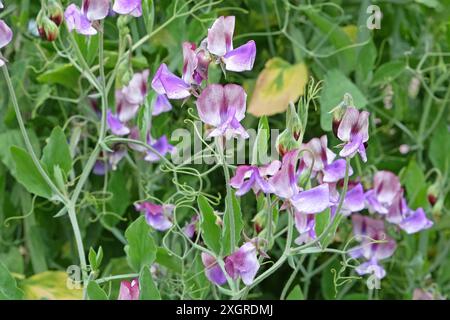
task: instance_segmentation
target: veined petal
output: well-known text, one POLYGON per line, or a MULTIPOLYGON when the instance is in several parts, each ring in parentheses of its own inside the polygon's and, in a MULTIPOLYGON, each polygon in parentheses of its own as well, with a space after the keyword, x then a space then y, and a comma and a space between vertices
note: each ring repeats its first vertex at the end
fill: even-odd
POLYGON ((183 69, 182 78, 185 83, 189 84, 196 83, 194 79, 194 73, 197 68, 198 64, 198 59, 195 50, 195 44, 187 42, 184 42, 182 46, 183 48, 183 69))
POLYGON ((323 184, 308 190, 300 192, 291 199, 291 202, 296 209, 300 212, 309 214, 318 213, 323 211, 330 206, 330 199, 329 188, 327 184, 323 184))
POLYGON ((82 6, 82 10, 81 10, 88 20, 91 21, 101 20, 103 19, 108 15, 110 7, 110 0, 83 0, 82 6))
POLYGON ((132 78, 128 85, 122 89, 123 94, 126 100, 131 104, 136 104, 140 105, 144 103, 146 95, 148 90, 147 85, 149 74, 148 68, 140 73, 135 73, 132 78))
POLYGON ((393 173, 389 171, 378 171, 374 176, 374 189, 376 193, 377 198, 380 202, 389 206, 393 201, 395 197, 401 190, 401 185, 398 177, 393 173))
POLYGON ((222 285, 226 282, 226 278, 225 275, 219 265, 214 258, 210 255, 206 253, 202 252, 201 254, 201 258, 204 266, 205 266, 205 273, 208 279, 212 282, 218 285, 222 285))
POLYGON ((210 84, 203 90, 201 94, 196 103, 198 112, 201 120, 205 123, 216 127, 220 125, 222 121, 221 116, 221 110, 226 108, 224 94, 224 87, 219 84, 210 84))
POLYGON ((343 148, 340 152, 339 155, 342 157, 351 157, 359 150, 360 146, 362 143, 362 137, 359 135, 355 135, 351 136, 349 141, 345 144, 343 148))
POLYGON ((241 86, 234 84, 228 84, 223 87, 224 101, 227 109, 235 108, 234 116, 236 120, 241 121, 245 117, 246 105, 246 101, 247 95, 245 91, 241 86))
MULTIPOLYGON (((323 182, 329 183, 333 183, 338 181, 344 178, 345 176, 346 165, 346 161, 343 159, 339 159, 324 167, 323 174, 323 182)), ((350 166, 349 169, 349 176, 353 175, 353 170, 350 166)))
POLYGON ((4 47, 11 42, 13 36, 13 32, 12 31, 9 27, 4 21, 0 19, 0 48, 2 48, 4 47))
POLYGON ((234 31, 235 21, 235 17, 231 16, 225 17, 221 16, 216 20, 208 31, 207 42, 207 49, 213 54, 219 56, 223 56, 229 51, 233 49, 233 45, 232 40, 234 31))
POLYGON ((243 45, 235 49, 228 52, 223 56, 223 60, 225 64, 225 69, 230 71, 239 72, 252 70, 254 64, 256 53, 256 46, 254 41, 250 39, 250 41, 243 45))
POLYGON ((351 135, 353 127, 357 126, 359 116, 359 112, 356 108, 350 107, 349 106, 346 110, 344 115, 339 125, 337 134, 338 138, 342 141, 347 142, 351 140, 351 135))
POLYGON ((385 277, 386 273, 386 272, 382 266, 381 266, 375 262, 366 262, 361 264, 354 270, 360 275, 370 274, 374 274, 376 278, 381 279, 385 277))
POLYGON ((296 168, 298 160, 298 149, 294 149, 286 153, 283 157, 282 162, 281 169, 269 179, 269 182, 272 186, 275 194, 281 198, 288 199, 292 197, 298 193, 299 189, 297 185, 297 177, 296 168))
POLYGON ((364 201, 364 191, 362 186, 363 185, 359 183, 354 187, 350 190, 347 193, 344 199, 343 206, 343 210, 347 211, 349 213, 353 212, 357 212, 363 210, 365 206, 364 201))
POLYGON ((138 279, 135 279, 130 282, 128 281, 121 281, 118 300, 139 300, 140 291, 138 279))

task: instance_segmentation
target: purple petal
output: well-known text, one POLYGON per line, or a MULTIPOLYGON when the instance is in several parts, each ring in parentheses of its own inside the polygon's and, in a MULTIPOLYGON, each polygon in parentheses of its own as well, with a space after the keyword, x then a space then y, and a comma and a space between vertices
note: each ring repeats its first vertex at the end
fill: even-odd
POLYGON ((234 108, 236 109, 234 116, 237 121, 241 121, 245 117, 246 105, 246 101, 247 95, 245 91, 241 86, 234 84, 228 84, 224 86, 224 102, 227 109, 234 108))
POLYGON ((83 0, 82 6, 82 10, 81 10, 88 20, 91 21, 101 20, 105 18, 109 13, 110 7, 110 0, 83 0))
POLYGON ((220 267, 213 257, 203 252, 202 251, 201 256, 203 264, 205 267, 205 273, 208 279, 212 282, 218 285, 222 285, 223 284, 227 281, 225 275, 220 267))
POLYGON ((259 169, 259 175, 263 177, 272 176, 277 173, 281 166, 281 162, 278 160, 274 160, 268 164, 260 166, 259 169))
POLYGON ((163 63, 159 68, 154 77, 152 81, 152 88, 159 94, 165 94, 170 99, 183 99, 190 96, 190 86, 187 84, 180 78, 175 75, 168 69, 167 65, 163 63))
POLYGON ((320 138, 313 138, 301 148, 309 150, 302 153, 302 159, 308 169, 313 166, 312 170, 316 172, 322 170, 323 170, 325 166, 332 162, 336 156, 331 150, 327 148, 327 136, 325 135, 320 138))
POLYGON ((2 48, 9 44, 11 41, 13 36, 13 32, 12 31, 9 27, 4 21, 0 19, 0 48, 2 48))
POLYGON ((117 145, 117 146, 113 152, 108 152, 108 161, 110 166, 113 171, 115 171, 117 168, 118 163, 124 158, 127 152, 127 149, 123 146, 125 145, 117 145))
POLYGON ((147 155, 145 156, 145 160, 151 162, 156 162, 160 160, 161 160, 161 156, 163 157, 167 154, 171 154, 174 150, 173 146, 169 144, 167 137, 164 135, 154 142, 149 144, 160 154, 158 154, 150 150, 147 151, 147 155))
POLYGON ((210 29, 208 29, 207 46, 208 51, 215 55, 219 56, 223 56, 229 51, 233 49, 233 45, 232 40, 234 31, 235 21, 235 17, 231 16, 225 17, 221 16, 215 21, 210 29))
POLYGON ((226 108, 224 96, 224 87, 219 84, 210 84, 203 90, 201 94, 196 103, 199 116, 201 120, 205 123, 215 127, 219 126, 221 123, 221 112, 226 112, 226 108))
POLYGON ((69 31, 70 32, 75 29, 77 33, 84 35, 93 35, 97 34, 97 30, 92 27, 91 21, 88 20, 86 16, 82 14, 79 8, 75 5, 71 3, 66 9, 64 14, 66 23, 69 31))
POLYGON ((97 160, 93 168, 93 173, 96 175, 100 176, 104 176, 108 169, 106 163, 105 165, 105 161, 101 160, 97 160))
POLYGON ((157 95, 157 96, 154 103, 152 113, 153 116, 156 116, 162 113, 172 110, 172 106, 170 102, 167 98, 166 95, 162 94, 164 95, 157 95))
POLYGON ((118 116, 113 115, 111 111, 109 109, 107 112, 107 122, 108 126, 113 134, 118 135, 120 136, 129 134, 130 132, 129 128, 124 125, 117 117, 118 116))
POLYGON ((257 252, 255 247, 252 242, 248 242, 243 245, 235 252, 226 258, 225 265, 226 270, 229 275, 233 278, 237 275, 241 277, 244 284, 247 285, 251 285, 256 274, 259 268, 259 264, 257 256, 257 252))
POLYGON ((291 199, 291 202, 294 206, 299 212, 312 214, 313 213, 318 213, 323 211, 330 206, 330 199, 329 188, 327 184, 323 184, 308 190, 300 192, 291 199))
POLYGON ((298 160, 298 148, 288 152, 283 156, 281 169, 274 175, 269 180, 269 182, 272 186, 275 194, 281 198, 288 199, 292 197, 298 193, 299 189, 297 185, 297 177, 296 168, 298 160))
POLYGON ((123 94, 126 100, 131 104, 135 104, 140 105, 144 103, 146 95, 148 90, 147 85, 149 74, 149 70, 145 70, 140 73, 135 73, 127 86, 122 89, 123 94))
POLYGON ((363 210, 365 206, 364 202, 365 198, 364 197, 364 192, 363 188, 361 184, 357 184, 357 185, 347 192, 346 196, 345 196, 342 209, 348 213, 357 212, 363 210))
POLYGON ((127 101, 125 95, 124 97, 123 90, 119 90, 121 89, 115 91, 115 98, 117 114, 117 118, 122 122, 126 122, 134 118, 139 108, 139 104, 131 104, 127 101))
POLYGON ((306 214, 299 212, 295 212, 295 224, 296 228, 300 235, 295 241, 296 244, 299 245, 306 243, 316 238, 315 227, 315 215, 310 214, 306 214))
POLYGON ((432 227, 433 223, 431 220, 427 219, 426 215, 423 209, 419 207, 416 211, 412 211, 410 215, 403 220, 403 221, 399 223, 399 227, 405 231, 409 234, 412 234, 422 230, 427 229, 432 227))
POLYGON ((133 16, 138 17, 142 15, 142 6, 141 1, 143 0, 115 0, 113 7, 113 10, 117 13, 125 15, 125 14, 129 14, 133 16))
POLYGON ((184 42, 182 48, 183 46, 183 69, 182 78, 185 83, 190 84, 196 83, 195 79, 194 78, 194 74, 197 68, 198 63, 198 59, 195 50, 195 44, 187 42, 184 42))
POLYGON ((256 52, 256 47, 255 42, 252 40, 243 45, 237 48, 226 53, 223 59, 225 65, 225 69, 230 71, 239 72, 245 71, 252 70, 254 63, 256 52))
POLYGON ((361 214, 355 214, 351 216, 352 220, 353 228, 353 232, 357 240, 362 240, 363 238, 357 236, 365 236, 373 238, 375 234, 379 233, 384 231, 384 222, 381 220, 374 219, 360 215, 361 214))
MULTIPOLYGON (((325 167, 323 171, 324 175, 323 176, 323 182, 330 183, 336 182, 344 178, 345 176, 346 165, 346 161, 343 159, 339 159, 326 166, 325 167)), ((350 166, 349 171, 349 176, 353 175, 353 170, 350 166)))
POLYGON ((144 202, 135 205, 136 210, 145 212, 145 217, 148 224, 155 229, 160 231, 164 231, 172 227, 173 223, 169 220, 168 216, 171 214, 171 210, 166 206, 157 205, 150 202, 144 202))
MULTIPOLYGON (((230 185, 234 188, 239 189, 239 195, 243 195, 244 194, 250 190, 251 186, 244 188, 241 192, 241 189, 245 182, 245 178, 246 179, 250 178, 253 175, 254 171, 254 166, 242 165, 236 169, 235 177, 234 175, 230 180, 230 185)), ((254 178, 253 181, 251 182, 254 182, 254 178)))
POLYGON ((393 201, 395 197, 401 190, 401 185, 398 177, 393 173, 389 171, 378 171, 374 177, 374 188, 378 201, 389 206, 393 201))
POLYGON ((339 155, 342 157, 353 157, 354 154, 359 150, 360 146, 362 143, 362 137, 359 135, 351 135, 349 142, 345 144, 343 148, 340 152, 339 155))

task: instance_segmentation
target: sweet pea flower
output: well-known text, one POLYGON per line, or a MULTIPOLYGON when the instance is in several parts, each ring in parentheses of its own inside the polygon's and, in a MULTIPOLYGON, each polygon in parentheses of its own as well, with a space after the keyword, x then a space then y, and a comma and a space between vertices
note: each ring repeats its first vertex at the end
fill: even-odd
POLYGON ((69 32, 73 30, 80 34, 85 35, 93 35, 97 34, 97 30, 94 28, 93 23, 95 21, 104 19, 109 13, 110 5, 110 0, 83 0, 81 10, 74 4, 70 4, 66 9, 64 15, 67 25, 69 32))
POLYGON ((286 201, 282 208, 290 204, 294 206, 297 211, 310 214, 321 212, 330 206, 330 196, 328 184, 322 184, 320 185, 305 191, 301 190, 297 184, 298 177, 298 173, 296 169, 299 150, 295 149, 286 153, 283 157, 281 169, 268 180, 273 189, 273 193, 286 201))
POLYGON ((230 185, 239 190, 236 192, 236 196, 241 196, 248 192, 252 188, 255 194, 256 194, 260 191, 267 194, 273 192, 273 188, 268 182, 268 177, 274 175, 279 169, 281 165, 281 161, 275 160, 270 163, 259 167, 252 165, 242 165, 237 168, 235 176, 230 180, 230 185))
POLYGON ((365 111, 359 111, 353 107, 348 107, 346 109, 337 131, 338 138, 345 143, 343 148, 339 154, 342 157, 353 157, 357 151, 365 163, 367 160, 365 148, 366 148, 364 144, 369 140, 368 129, 369 124, 368 122, 369 112, 365 111))
POLYGON ((119 163, 125 156, 127 152, 125 145, 121 144, 117 144, 112 147, 113 152, 106 152, 103 157, 105 159, 98 159, 95 163, 93 170, 93 174, 102 176, 109 170, 113 170, 113 171, 117 170, 117 167, 119 163))
POLYGON ((397 225, 408 234, 412 234, 432 227, 433 223, 432 221, 428 219, 423 209, 419 207, 416 211, 409 208, 403 196, 403 192, 399 192, 394 199, 392 204, 389 209, 386 219, 390 222, 397 225))
MULTIPOLYGON (((320 138, 314 138, 300 148, 305 149, 310 151, 303 152, 302 160, 300 164, 300 169, 307 168, 312 168, 312 173, 319 173, 318 180, 327 183, 333 183, 345 177, 346 160, 342 159, 335 160, 336 156, 327 146, 327 136, 325 134, 320 138)), ((349 175, 354 174, 351 166, 349 169, 349 175)))
POLYGON ((374 219, 357 214, 352 215, 353 232, 357 241, 361 242, 361 244, 350 251, 350 256, 355 259, 360 258, 366 259, 367 261, 359 265, 355 270, 360 275, 373 273, 379 280, 387 274, 383 267, 379 264, 379 261, 391 257, 396 248, 396 241, 386 235, 383 221, 374 219))
POLYGON ((130 133, 130 130, 125 123, 134 118, 139 108, 145 101, 148 91, 147 84, 149 73, 148 69, 143 71, 143 72, 134 74, 128 85, 115 91, 116 109, 117 113, 113 114, 109 109, 107 112, 107 124, 113 134, 121 136, 126 135, 130 133))
POLYGON ((172 106, 166 95, 162 94, 163 95, 157 95, 154 101, 152 111, 152 115, 155 116, 156 116, 162 113, 172 110, 172 106))
POLYGON ((169 204, 159 205, 146 201, 139 203, 135 204, 135 208, 136 210, 144 213, 147 222, 150 226, 159 231, 164 231, 172 227, 173 223, 170 219, 174 206, 169 204))
POLYGON ((192 239, 194 236, 197 230, 197 224, 199 220, 199 218, 198 214, 196 214, 191 218, 190 222, 185 225, 183 229, 183 232, 187 237, 192 239))
POLYGON ((147 142, 150 146, 154 148, 158 153, 155 152, 151 150, 147 150, 146 155, 143 159, 149 162, 157 162, 161 160, 161 157, 163 157, 168 154, 174 154, 172 153, 176 150, 168 141, 167 136, 164 135, 157 139, 153 139, 150 135, 147 142))
POLYGON ((142 14, 142 0, 115 0, 113 7, 113 11, 119 14, 126 15, 130 15, 136 17, 140 17, 142 14))
POLYGON ((240 277, 245 285, 251 285, 256 274, 259 268, 259 264, 257 256, 257 250, 255 246, 252 242, 247 242, 238 249, 238 250, 229 256, 225 260, 225 269, 232 279, 236 279, 240 277))
POLYGON ((182 78, 185 83, 191 85, 200 85, 202 81, 207 79, 208 75, 208 70, 210 59, 207 54, 203 48, 199 48, 197 49, 195 43, 184 42, 182 48, 183 46, 183 71, 182 78))
POLYGON ((314 214, 307 214, 296 211, 294 214, 295 222, 295 226, 300 236, 295 239, 295 243, 298 245, 309 242, 316 239, 315 225, 316 223, 314 214))
POLYGON ((202 262, 205 267, 205 274, 208 279, 208 280, 217 285, 222 285, 227 281, 225 275, 216 260, 210 255, 206 253, 202 252, 201 255, 202 262))
POLYGON ((256 46, 253 40, 248 41, 247 43, 233 50, 233 36, 235 24, 235 16, 226 16, 228 17, 221 16, 216 20, 208 31, 207 42, 207 48, 209 52, 217 57, 217 62, 225 64, 225 69, 231 71, 240 72, 250 70, 253 68, 256 52, 256 46))
POLYGON ((365 193, 366 202, 370 212, 376 212, 380 214, 387 214, 397 195, 402 192, 401 184, 398 177, 393 173, 389 171, 378 171, 374 176, 373 188, 365 193))
MULTIPOLYGON (((4 21, 0 19, 0 49, 4 47, 10 43, 12 39, 13 35, 12 31, 9 27, 4 21)), ((3 66, 5 62, 0 56, 0 66, 3 66)))
POLYGON ((138 279, 134 279, 130 282, 131 281, 121 281, 118 300, 139 300, 140 291, 138 279))
POLYGON ((246 94, 244 90, 241 86, 234 84, 221 85, 219 84, 209 84, 202 92, 196 103, 199 116, 203 122, 214 127, 207 137, 225 136, 226 139, 239 136, 245 139, 250 136, 239 122, 245 117, 246 103, 246 94))

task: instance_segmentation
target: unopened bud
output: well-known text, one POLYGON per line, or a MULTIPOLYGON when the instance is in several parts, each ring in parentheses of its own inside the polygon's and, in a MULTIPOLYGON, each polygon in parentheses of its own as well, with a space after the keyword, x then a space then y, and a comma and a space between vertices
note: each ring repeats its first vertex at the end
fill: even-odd
POLYGON ((303 125, 301 120, 293 103, 291 101, 286 115, 287 128, 291 133, 294 140, 298 141, 303 132, 303 125))
POLYGON ((58 26, 60 26, 63 20, 63 10, 59 3, 54 0, 50 0, 48 4, 48 10, 49 18, 58 26))
POLYGON ((429 187, 427 191, 427 199, 431 206, 435 206, 436 202, 438 201, 439 191, 439 186, 437 181, 429 187))
POLYGON ((302 145, 299 141, 295 140, 292 134, 289 130, 285 129, 277 138, 276 143, 276 147, 279 154, 282 157, 288 152, 292 150, 297 149, 302 145))
POLYGON ((50 41, 50 42, 55 41, 59 34, 59 29, 57 25, 51 20, 47 17, 46 18, 45 16, 38 19, 37 24, 38 31, 40 36, 43 40, 50 41))

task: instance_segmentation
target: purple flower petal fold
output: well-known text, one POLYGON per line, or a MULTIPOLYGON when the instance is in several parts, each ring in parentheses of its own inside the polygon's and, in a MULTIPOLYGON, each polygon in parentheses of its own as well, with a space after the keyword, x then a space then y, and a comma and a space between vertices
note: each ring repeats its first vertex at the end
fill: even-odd
POLYGON ((297 211, 310 214, 322 212, 323 211, 330 206, 330 198, 329 187, 327 184, 323 184, 316 187, 310 189, 306 191, 302 191, 297 194, 291 198, 291 202, 297 211))
POLYGON ((155 116, 156 116, 162 113, 172 110, 172 106, 170 102, 167 98, 166 95, 162 94, 163 95, 157 95, 153 105, 152 115, 155 116))
POLYGON ((81 11, 88 20, 91 21, 101 20, 105 18, 109 13, 110 7, 110 0, 83 0, 82 5, 82 7, 81 11))
POLYGON ((11 41, 13 36, 13 32, 12 31, 9 27, 4 21, 0 19, 0 48, 2 48, 9 44, 11 41))
POLYGON ((235 252, 229 256, 225 260, 225 268, 227 272, 231 278, 236 279, 239 275, 245 285, 251 285, 257 272, 259 268, 259 264, 257 256, 257 252, 256 248, 252 242, 248 242, 243 245, 235 252))
POLYGON ((88 36, 97 34, 97 30, 93 27, 91 22, 80 10, 75 4, 70 4, 66 9, 64 15, 65 19, 69 32, 75 30, 77 33, 88 36))
POLYGON ((164 135, 158 139, 154 141, 152 140, 154 139, 149 139, 148 144, 154 148, 158 153, 155 152, 151 150, 148 150, 144 159, 147 161, 152 162, 157 162, 161 160, 161 156, 163 157, 168 154, 172 154, 173 153, 175 149, 168 141, 167 137, 164 135))
POLYGON ((160 95, 164 94, 170 99, 183 99, 190 96, 190 85, 185 82, 180 78, 175 75, 168 69, 167 65, 163 63, 159 68, 156 73, 152 81, 152 88, 160 95))
POLYGON ((107 124, 112 133, 116 135, 121 136, 126 135, 130 133, 130 129, 121 122, 116 115, 114 115, 109 109, 107 112, 107 124))
POLYGON ((425 213, 423 209, 422 208, 418 208, 415 212, 411 210, 408 216, 399 223, 399 227, 403 230, 407 232, 408 234, 412 234, 422 230, 424 230, 432 227, 433 223, 432 221, 427 218, 425 213))
POLYGON ((316 239, 315 224, 315 215, 311 214, 307 214, 299 212, 295 212, 295 226, 300 236, 295 239, 295 243, 298 245, 309 242, 316 239))
POLYGON ((201 254, 201 258, 204 266, 205 266, 205 273, 207 278, 212 282, 218 285, 222 285, 223 284, 227 281, 225 275, 216 260, 210 255, 206 253, 202 252, 201 254))
POLYGON ((252 40, 245 44, 235 49, 228 52, 223 56, 223 60, 225 64, 225 69, 230 71, 239 72, 252 70, 254 64, 256 53, 256 43, 252 40))
POLYGON ((159 231, 164 231, 172 227, 173 224, 169 218, 172 215, 173 207, 172 205, 159 205, 149 202, 142 202, 135 205, 136 210, 144 213, 147 222, 150 226, 159 231))
POLYGON ((298 176, 296 168, 298 160, 298 149, 295 149, 288 152, 284 155, 282 160, 281 169, 277 173, 273 175, 269 182, 272 186, 275 194, 281 198, 286 199, 290 199, 299 192, 299 188, 297 184, 297 180, 298 176))
POLYGON ((337 133, 338 138, 345 143, 344 148, 340 151, 340 156, 345 157, 353 157, 356 152, 359 152, 361 157, 364 162, 367 161, 365 151, 364 143, 368 141, 369 137, 368 132, 369 123, 368 122, 369 113, 366 111, 359 112, 355 107, 348 107, 339 125, 337 133))

